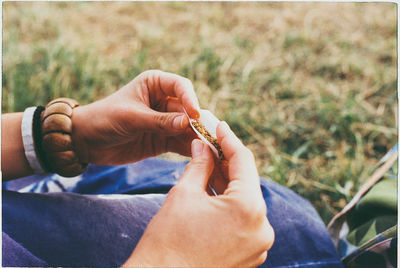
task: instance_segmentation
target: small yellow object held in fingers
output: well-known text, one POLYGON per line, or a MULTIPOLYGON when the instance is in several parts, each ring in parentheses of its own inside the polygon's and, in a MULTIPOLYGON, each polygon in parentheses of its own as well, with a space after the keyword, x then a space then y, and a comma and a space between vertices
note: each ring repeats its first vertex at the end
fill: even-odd
POLYGON ((222 149, 218 142, 216 138, 214 138, 206 128, 198 121, 194 119, 191 119, 191 124, 201 135, 203 137, 217 150, 219 159, 222 160, 226 159, 225 158, 223 154, 222 149))
POLYGON ((223 154, 222 149, 217 140, 216 135, 216 130, 217 126, 220 121, 208 110, 200 109, 200 117, 198 120, 190 118, 185 110, 185 112, 189 120, 189 122, 193 130, 199 137, 199 138, 209 146, 218 159, 225 160, 225 158, 223 154))
MULTIPOLYGON (((219 162, 222 166, 223 170, 227 168, 228 163, 224 155, 221 147, 217 140, 216 135, 216 129, 220 121, 213 115, 210 111, 201 109, 200 112, 200 117, 198 120, 190 118, 185 110, 185 112, 189 120, 190 125, 193 130, 203 142, 204 142, 210 147, 212 151, 219 160, 219 162)), ((218 195, 212 186, 209 183, 208 186, 213 194, 216 196, 218 195)), ((225 176, 225 180, 227 175, 223 173, 223 176, 225 176)))

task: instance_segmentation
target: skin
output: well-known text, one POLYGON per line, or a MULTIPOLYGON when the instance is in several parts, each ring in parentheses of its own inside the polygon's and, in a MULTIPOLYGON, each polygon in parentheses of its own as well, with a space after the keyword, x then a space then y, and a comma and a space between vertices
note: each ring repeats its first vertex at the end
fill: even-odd
MULTIPOLYGON (((199 105, 190 80, 174 74, 153 70, 142 73, 125 86, 106 98, 93 103, 75 108, 72 116, 73 128, 72 138, 75 150, 81 162, 103 165, 124 164, 137 161, 166 152, 173 152, 188 156, 190 155, 190 143, 196 137, 189 127, 189 121, 183 112, 184 108, 192 118, 199 118, 199 105)), ((22 112, 2 115, 2 169, 3 181, 34 174, 25 157, 21 133, 22 112)))
POLYGON ((186 267, 190 266, 205 267, 241 267, 256 266, 262 264, 265 260, 274 240, 274 232, 266 217, 266 208, 259 185, 259 179, 251 150, 247 149, 233 133, 224 121, 217 127, 217 136, 229 164, 229 182, 222 195, 211 196, 206 192, 207 184, 214 167, 214 158, 209 147, 199 140, 194 140, 192 144, 192 160, 188 165, 178 183, 170 191, 161 209, 151 221, 133 253, 123 267, 186 267))
MULTIPOLYGON (((169 73, 151 70, 141 74, 115 93, 97 102, 75 108, 72 118, 73 124, 72 136, 74 147, 81 162, 108 165, 130 163, 169 151, 188 156, 192 155, 192 159, 176 186, 171 189, 161 209, 151 221, 139 243, 130 257, 124 265, 125 267, 184 266, 255 266, 263 263, 274 240, 274 233, 266 217, 266 208, 259 185, 259 179, 253 155, 233 133, 224 121, 217 127, 217 137, 227 161, 226 165, 222 165, 213 155, 209 147, 196 138, 183 111, 185 110, 191 118, 199 118, 199 105, 191 83, 188 79, 169 73), (211 196, 208 187, 209 182, 220 195, 211 196)), ((7 180, 33 174, 24 154, 21 132, 22 113, 2 115, 2 156, 1 160, 3 180, 7 180)))
POLYGON ((174 152, 184 155, 190 155, 190 144, 195 136, 190 129, 189 122, 183 111, 183 107, 192 118, 199 118, 199 106, 197 98, 194 92, 192 83, 187 79, 174 74, 157 71, 146 71, 118 91, 104 99, 75 109, 73 115, 73 124, 74 128, 73 139, 80 161, 98 164, 123 164, 137 161, 166 152, 174 152))
POLYGON ((14 113, 2 115, 1 128, 1 165, 2 177, 3 181, 5 181, 29 175, 33 173, 25 156, 22 138, 21 130, 21 126, 23 113, 14 113))

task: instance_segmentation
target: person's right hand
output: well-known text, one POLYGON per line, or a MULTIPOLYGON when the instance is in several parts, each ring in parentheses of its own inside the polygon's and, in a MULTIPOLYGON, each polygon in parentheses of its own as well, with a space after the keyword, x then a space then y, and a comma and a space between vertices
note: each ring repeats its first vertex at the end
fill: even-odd
POLYGON ((160 266, 177 267, 187 266, 208 267, 214 266, 233 267, 241 267, 256 266, 262 264, 265 260, 274 240, 274 232, 266 217, 266 207, 259 184, 259 178, 252 153, 240 141, 229 128, 227 124, 223 122, 217 127, 217 137, 229 165, 229 183, 223 194, 216 196, 209 196, 206 191, 209 179, 214 167, 214 159, 211 151, 208 146, 199 140, 194 140, 192 144, 192 159, 176 186, 171 189, 162 207, 149 224, 137 246, 131 256, 123 266, 128 267, 160 266))

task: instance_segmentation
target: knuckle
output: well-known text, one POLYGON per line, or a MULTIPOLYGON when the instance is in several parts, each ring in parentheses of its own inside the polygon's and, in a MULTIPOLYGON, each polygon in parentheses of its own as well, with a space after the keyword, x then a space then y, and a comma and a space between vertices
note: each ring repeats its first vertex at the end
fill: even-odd
POLYGON ((171 115, 167 115, 159 113, 155 113, 154 116, 154 121, 156 124, 157 128, 161 130, 165 130, 169 128, 172 124, 173 116, 171 115))
POLYGON ((265 203, 261 202, 261 204, 257 204, 253 209, 253 218, 252 218, 255 223, 261 225, 265 219, 266 217, 266 208, 265 203))
POLYGON ((207 164, 208 163, 208 159, 203 153, 201 156, 194 159, 192 160, 194 161, 192 161, 194 165, 199 166, 203 166, 207 164))
POLYGON ((168 196, 173 196, 178 194, 181 190, 182 186, 181 187, 179 183, 177 184, 170 189, 168 193, 168 196))
POLYGON ((152 72, 149 70, 147 70, 141 73, 140 74, 139 76, 146 76, 150 74, 152 72))
POLYGON ((147 70, 139 74, 138 78, 144 80, 148 85, 148 83, 155 84, 162 73, 162 71, 158 70, 147 70))
POLYGON ((266 260, 268 255, 268 253, 269 252, 265 251, 263 253, 259 255, 256 261, 256 266, 262 265, 266 260))
POLYGON ((252 219, 254 218, 254 212, 252 207, 250 203, 248 202, 242 202, 237 206, 237 210, 236 210, 241 220, 247 223, 252 223, 252 219))
POLYGON ((244 155, 250 159, 254 160, 254 156, 252 152, 249 148, 245 147, 244 146, 243 153, 244 155))
POLYGON ((208 159, 202 155, 198 157, 191 160, 189 164, 185 167, 185 171, 188 170, 193 169, 197 169, 202 168, 208 164, 208 159))
POLYGON ((244 202, 243 201, 239 203, 237 207, 237 211, 239 215, 239 218, 246 224, 252 227, 255 227, 260 228, 263 224, 266 218, 266 206, 264 202, 262 201, 258 201, 252 202, 250 198, 246 198, 244 202))
POLYGON ((263 263, 264 263, 267 258, 268 252, 271 248, 273 244, 274 240, 274 232, 272 228, 269 224, 266 217, 263 226, 263 228, 257 234, 255 238, 253 239, 254 243, 256 243, 259 254, 255 259, 256 263, 257 266, 262 264, 263 263))
POLYGON ((156 75, 161 73, 161 71, 156 69, 149 69, 151 70, 147 70, 141 73, 140 76, 151 76, 156 75))
POLYGON ((267 213, 267 208, 265 203, 263 199, 262 200, 258 202, 256 213, 263 218, 265 218, 267 213))
POLYGON ((249 159, 254 160, 254 156, 251 150, 246 147, 242 144, 240 142, 240 146, 238 143, 236 153, 242 157, 249 159))
POLYGON ((261 233, 259 236, 261 240, 260 243, 261 248, 266 251, 270 250, 273 244, 275 239, 275 235, 274 231, 272 227, 269 223, 266 217, 262 226, 261 233))
POLYGON ((192 81, 189 79, 185 77, 183 77, 183 82, 188 85, 191 86, 192 86, 192 81))
POLYGON ((275 234, 274 230, 267 220, 266 221, 266 239, 266 243, 265 248, 268 250, 270 250, 274 243, 275 239, 275 234))
POLYGON ((151 76, 152 75, 152 71, 151 70, 147 70, 143 72, 138 75, 138 79, 139 78, 145 79, 151 76))
POLYGON ((182 199, 186 198, 187 194, 187 187, 182 183, 178 183, 169 190, 167 197, 169 200, 172 199, 182 199))

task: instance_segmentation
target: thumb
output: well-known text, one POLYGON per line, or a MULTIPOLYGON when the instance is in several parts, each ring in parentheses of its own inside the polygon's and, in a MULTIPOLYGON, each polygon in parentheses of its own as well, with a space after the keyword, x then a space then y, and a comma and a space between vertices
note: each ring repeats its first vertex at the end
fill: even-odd
POLYGON ((205 190, 208 182, 208 180, 211 175, 214 168, 214 160, 213 155, 209 147, 203 142, 198 139, 194 139, 191 146, 192 154, 192 159, 186 167, 184 172, 179 182, 183 184, 188 184, 197 188, 202 188, 200 189, 205 190))
POLYGON ((160 132, 167 134, 175 134, 184 131, 189 125, 189 121, 187 117, 184 113, 171 112, 165 113, 164 112, 152 111, 151 119, 149 120, 150 126, 149 126, 151 131, 160 132))

